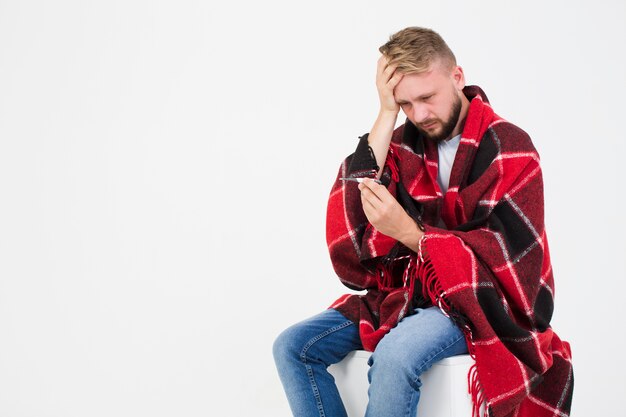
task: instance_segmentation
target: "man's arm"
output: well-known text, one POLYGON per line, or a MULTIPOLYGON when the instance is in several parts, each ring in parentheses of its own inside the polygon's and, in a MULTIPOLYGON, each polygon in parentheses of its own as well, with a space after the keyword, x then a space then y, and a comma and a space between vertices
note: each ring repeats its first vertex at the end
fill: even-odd
POLYGON ((395 125, 400 108, 396 102, 393 93, 394 89, 403 76, 402 74, 395 72, 395 66, 388 66, 388 61, 385 56, 381 56, 378 61, 377 65, 376 84, 379 96, 380 104, 380 108, 378 116, 368 136, 368 142, 374 153, 377 163, 380 168, 377 174, 377 179, 381 177, 395 125))
MULTIPOLYGON (((368 221, 380 232, 399 241, 417 253, 420 239, 424 234, 386 187, 371 180, 366 180, 359 187, 363 209, 368 221)), ((389 66, 386 56, 381 56, 378 61, 377 66, 376 84, 380 102, 380 108, 378 116, 368 136, 368 143, 374 153, 377 163, 380 168, 376 178, 380 178, 384 167, 400 107, 396 102, 393 93, 396 86, 402 78, 402 74, 395 72, 395 66, 389 66)))

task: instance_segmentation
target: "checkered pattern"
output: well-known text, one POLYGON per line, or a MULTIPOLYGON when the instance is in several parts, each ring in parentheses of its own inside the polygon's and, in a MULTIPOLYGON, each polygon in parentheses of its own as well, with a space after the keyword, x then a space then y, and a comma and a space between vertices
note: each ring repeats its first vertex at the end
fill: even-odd
MULTIPOLYGON (((548 417, 568 416, 573 392, 573 374, 569 344, 560 340, 549 325, 553 309, 554 284, 543 218, 543 186, 538 154, 526 132, 496 116, 479 87, 468 87, 465 91, 471 103, 452 171, 448 192, 443 196, 437 182, 437 146, 432 141, 424 140, 410 122, 395 130, 382 180, 411 216, 421 218, 427 230, 419 255, 409 251, 399 243, 375 230, 367 221, 361 207, 359 190, 354 183, 336 182, 328 199, 327 240, 333 265, 342 282, 351 289, 368 291, 361 295, 344 295, 331 305, 359 324, 364 349, 373 350, 380 339, 422 299, 438 305, 463 328, 476 363, 471 389, 476 406, 485 400, 490 416, 548 417)), ((374 162, 367 152, 365 136, 356 151, 341 166, 339 176, 357 176, 372 172, 374 162)))

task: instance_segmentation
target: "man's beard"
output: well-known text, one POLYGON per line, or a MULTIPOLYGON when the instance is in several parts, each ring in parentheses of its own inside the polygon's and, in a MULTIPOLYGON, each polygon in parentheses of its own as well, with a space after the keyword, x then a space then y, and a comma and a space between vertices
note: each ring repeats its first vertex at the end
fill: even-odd
POLYGON ((462 105, 460 97, 456 96, 456 98, 453 103, 450 115, 447 121, 443 122, 438 119, 428 119, 418 125, 414 124, 420 133, 426 137, 438 143, 449 138, 456 126, 460 116, 462 105), (421 128, 420 125, 427 125, 431 123, 435 120, 442 123, 442 127, 440 133, 430 134, 426 131, 421 128))

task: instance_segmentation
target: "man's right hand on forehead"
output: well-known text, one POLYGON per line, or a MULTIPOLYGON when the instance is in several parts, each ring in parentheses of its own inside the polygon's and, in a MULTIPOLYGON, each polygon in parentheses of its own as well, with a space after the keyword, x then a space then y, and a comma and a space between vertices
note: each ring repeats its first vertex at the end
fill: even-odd
POLYGON ((404 75, 395 71, 396 67, 395 65, 388 65, 388 59, 382 54, 378 61, 377 65, 376 84, 379 96, 381 108, 380 111, 398 113, 400 109, 399 105, 396 103, 393 92, 396 86, 404 75))

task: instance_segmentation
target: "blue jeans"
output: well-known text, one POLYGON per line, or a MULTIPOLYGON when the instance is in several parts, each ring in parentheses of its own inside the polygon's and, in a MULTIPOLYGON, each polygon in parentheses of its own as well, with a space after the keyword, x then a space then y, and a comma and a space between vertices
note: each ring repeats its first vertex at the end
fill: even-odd
MULTIPOLYGON (((420 394, 420 375, 434 363, 446 357, 467 353, 467 346, 462 331, 435 306, 425 309, 416 309, 413 315, 406 317, 381 340, 369 360, 370 369, 368 375, 370 386, 366 417, 390 417, 415 416, 420 394)), ((330 309, 290 327, 280 334, 273 346, 274 359, 294 417, 347 417, 346 412, 333 378, 327 370, 330 365, 339 362, 351 351, 362 349, 357 326, 336 310, 330 309)))

